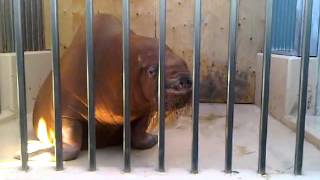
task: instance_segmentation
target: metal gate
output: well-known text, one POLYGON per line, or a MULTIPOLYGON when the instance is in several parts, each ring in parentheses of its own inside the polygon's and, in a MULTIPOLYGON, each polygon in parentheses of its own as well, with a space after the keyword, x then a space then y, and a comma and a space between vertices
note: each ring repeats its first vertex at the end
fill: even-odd
MULTIPOLYGON (((307 87, 308 79, 311 27, 312 5, 313 0, 304 0, 305 6, 304 14, 301 67, 298 120, 297 123, 296 144, 294 168, 294 174, 298 175, 302 174, 303 149, 305 126, 306 104, 307 87)), ((238 0, 230 0, 230 19, 228 68, 227 111, 225 139, 225 173, 232 173, 233 124, 234 114, 235 91, 236 53, 236 45, 238 21, 238 0)), ((21 155, 22 169, 27 171, 28 167, 27 140, 27 121, 26 104, 25 81, 24 56, 23 43, 24 45, 22 19, 23 15, 22 6, 22 0, 14 0, 15 39, 18 67, 18 92, 21 144, 21 155)), ((263 63, 262 100, 260 127, 258 174, 266 174, 266 148, 267 138, 270 70, 270 66, 272 33, 272 14, 273 0, 266 0, 266 13, 265 36, 263 63)), ((198 173, 199 115, 199 87, 201 36, 201 0, 195 0, 194 19, 194 42, 193 65, 193 80, 192 109, 193 128, 191 160, 191 173, 198 173)), ((130 114, 130 98, 129 94, 130 84, 129 78, 130 52, 129 34, 130 28, 130 7, 129 0, 123 0, 123 13, 122 17, 123 29, 123 105, 124 128, 123 159, 125 172, 130 172, 131 168, 130 157, 130 139, 131 139, 129 118, 130 114)), ((59 51, 58 10, 58 0, 51 0, 52 43, 53 61, 54 113, 55 118, 56 160, 56 170, 63 170, 62 155, 62 140, 60 100, 61 96, 60 91, 60 76, 59 51)), ((88 118, 89 136, 89 169, 92 171, 96 170, 96 158, 95 135, 94 117, 95 111, 94 103, 93 78, 94 67, 92 22, 93 18, 93 4, 92 0, 86 0, 86 37, 87 43, 86 47, 87 59, 88 118)), ((164 90, 165 52, 166 0, 160 0, 160 27, 159 66, 158 95, 159 103, 158 107, 159 115, 159 146, 158 167, 159 171, 165 171, 165 138, 164 134, 165 130, 164 121, 164 90)))
MULTIPOLYGON (((29 51, 37 51, 45 49, 44 34, 43 19, 43 5, 42 0, 25 0, 21 3, 23 17, 22 18, 23 38, 23 42, 24 50, 29 51)), ((14 11, 13 0, 0 0, 0 53, 6 53, 15 51, 14 28, 14 11)))

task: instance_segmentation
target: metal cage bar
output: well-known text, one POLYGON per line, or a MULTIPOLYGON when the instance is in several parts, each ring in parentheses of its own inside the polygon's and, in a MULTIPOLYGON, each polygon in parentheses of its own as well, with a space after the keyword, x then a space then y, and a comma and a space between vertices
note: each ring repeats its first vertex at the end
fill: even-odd
POLYGON ((18 98, 19 116, 20 138, 21 144, 20 142, 21 148, 21 155, 22 169, 26 171, 28 170, 28 155, 27 151, 28 145, 27 118, 26 98, 25 75, 24 53, 23 42, 22 17, 23 12, 21 6, 23 1, 19 0, 14 0, 14 7, 15 41, 16 48, 17 66, 17 71, 18 93, 18 98))
POLYGON ((299 98, 298 115, 296 131, 296 142, 295 153, 294 170, 294 174, 301 175, 302 171, 303 155, 304 137, 305 133, 305 126, 306 110, 307 96, 308 76, 309 70, 310 48, 311 30, 311 26, 312 8, 313 0, 305 0, 304 2, 305 4, 304 9, 305 7, 304 16, 303 29, 302 52, 300 72, 299 98))
POLYGON ((61 88, 60 65, 60 58, 59 39, 58 6, 58 0, 51 0, 51 19, 52 53, 53 75, 52 73, 53 82, 52 80, 53 86, 53 105, 54 109, 55 129, 55 148, 56 166, 56 170, 63 170, 63 160, 62 131, 61 108, 61 88))
POLYGON ((124 160, 124 172, 130 172, 131 170, 130 154, 131 152, 131 136, 130 117, 131 113, 130 108, 130 4, 129 0, 123 0, 122 3, 122 11, 123 35, 122 39, 123 43, 123 109, 124 127, 123 134, 124 140, 123 144, 124 160))
POLYGON ((93 35, 93 1, 91 0, 86 0, 86 45, 87 67, 87 98, 88 104, 88 148, 89 166, 89 170, 91 171, 95 171, 96 169, 96 139, 95 132, 96 134, 95 125, 95 115, 94 82, 94 52, 93 35))
MULTIPOLYGON (((22 1, 21 7, 23 14, 22 18, 23 40, 23 46, 25 51, 31 51, 29 50, 37 51, 45 49, 44 44, 44 37, 43 33, 44 29, 43 24, 43 11, 42 13, 43 7, 42 0, 29 0, 27 1, 22 1)), ((0 0, 0 52, 3 53, 15 52, 14 23, 14 19, 13 15, 14 13, 13 0, 0 0)))
POLYGON ((160 9, 159 14, 160 33, 159 42, 159 70, 158 75, 159 73, 158 82, 158 108, 159 130, 159 136, 158 134, 159 142, 158 140, 159 145, 158 166, 158 168, 160 172, 164 172, 165 170, 165 71, 166 49, 166 0, 160 0, 159 9, 160 9))
POLYGON ((194 15, 194 31, 193 64, 193 77, 192 98, 192 116, 193 124, 192 145, 192 157, 191 172, 194 173, 198 173, 198 160, 199 152, 198 154, 199 146, 199 90, 200 82, 199 84, 200 78, 200 65, 201 51, 200 53, 201 47, 201 0, 195 0, 194 15))
POLYGON ((230 25, 229 29, 228 58, 228 78, 227 101, 227 115, 226 119, 225 146, 225 172, 227 173, 231 173, 232 171, 232 158, 233 136, 233 128, 234 114, 235 92, 235 86, 236 64, 236 59, 237 43, 236 45, 237 39, 238 16, 238 0, 231 0, 230 9, 230 25))
POLYGON ((266 12, 265 18, 266 16, 265 33, 264 47, 263 62, 262 78, 261 105, 260 123, 259 136, 259 144, 258 165, 258 173, 261 174, 265 174, 266 172, 266 155, 267 133, 268 126, 269 98, 270 76, 271 55, 272 39, 272 18, 273 0, 267 0, 266 3, 266 12))

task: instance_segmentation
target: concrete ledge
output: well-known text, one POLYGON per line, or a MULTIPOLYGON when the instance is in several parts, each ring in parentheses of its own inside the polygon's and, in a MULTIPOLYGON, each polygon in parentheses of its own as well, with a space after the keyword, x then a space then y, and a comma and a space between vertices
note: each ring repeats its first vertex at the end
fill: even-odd
MULTIPOLYGON (((282 119, 287 116, 297 113, 298 103, 299 84, 300 74, 300 57, 291 56, 277 55, 272 54, 271 64, 270 85, 270 114, 278 119, 282 119)), ((309 73, 307 110, 309 115, 314 115, 315 113, 317 77, 318 67, 318 62, 317 58, 310 58, 309 73)), ((262 66, 263 54, 258 52, 257 57, 256 80, 256 90, 255 103, 260 107, 261 95, 262 71, 262 66)))
MULTIPOLYGON (((278 120, 292 130, 296 132, 296 123, 297 119, 296 117, 298 106, 299 81, 300 79, 300 64, 301 60, 300 57, 279 55, 274 55, 273 53, 271 61, 270 88, 270 96, 269 113, 278 120)), ((306 131, 305 136, 306 140, 315 146, 320 150, 320 116, 314 116, 316 112, 316 95, 318 76, 318 58, 310 58, 309 73, 307 104, 306 131)), ((259 53, 257 56, 256 91, 255 102, 259 107, 261 103, 261 92, 262 70, 262 64, 263 54, 259 53)))
MULTIPOLYGON (((34 102, 39 89, 42 83, 45 79, 51 70, 51 51, 38 51, 34 52, 25 52, 25 57, 26 87, 27 107, 27 111, 30 112, 32 111, 34 102)), ((16 57, 15 53, 0 53, 0 103, 2 112, 9 111, 13 112, 17 112, 17 85, 16 78, 17 80, 16 69, 16 57)))

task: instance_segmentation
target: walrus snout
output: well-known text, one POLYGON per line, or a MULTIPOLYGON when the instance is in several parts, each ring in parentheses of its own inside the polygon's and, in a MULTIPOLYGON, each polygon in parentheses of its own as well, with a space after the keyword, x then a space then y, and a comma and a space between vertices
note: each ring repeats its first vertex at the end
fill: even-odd
POLYGON ((167 93, 172 94, 179 95, 183 95, 188 93, 191 92, 192 88, 192 81, 190 77, 191 76, 185 75, 183 76, 179 76, 181 77, 175 78, 170 80, 167 86, 167 93))

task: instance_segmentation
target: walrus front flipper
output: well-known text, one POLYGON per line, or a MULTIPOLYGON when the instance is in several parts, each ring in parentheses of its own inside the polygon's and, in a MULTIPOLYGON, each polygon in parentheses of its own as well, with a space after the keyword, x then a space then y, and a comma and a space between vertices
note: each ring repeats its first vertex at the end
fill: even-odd
POLYGON ((146 132, 147 129, 149 125, 149 116, 146 116, 142 118, 134 121, 137 121, 133 123, 132 128, 132 147, 138 149, 147 149, 151 148, 157 144, 158 142, 158 136, 156 135, 150 134, 146 132))
MULTIPOLYGON (((81 149, 82 141, 82 127, 80 121, 73 119, 63 117, 62 120, 62 131, 63 153, 63 159, 64 161, 73 160, 77 158, 81 149)), ((29 141, 28 144, 28 153, 30 160, 34 159, 35 160, 39 159, 43 160, 43 154, 47 154, 45 156, 45 160, 47 160, 54 161, 55 151, 55 147, 51 144, 46 141, 45 142, 43 137, 42 139, 38 137, 38 138, 43 141, 29 141)), ((17 159, 21 159, 20 155, 17 155, 13 158, 17 159)))
MULTIPOLYGON (((36 143, 28 143, 30 148, 28 148, 28 156, 29 160, 34 161, 40 160, 43 161, 55 161, 55 147, 53 146, 44 147, 44 146, 39 140, 38 142, 36 147, 35 144, 36 143)), ((74 146, 71 146, 67 144, 63 144, 63 160, 65 161, 72 160, 76 159, 78 155, 80 150, 74 148, 74 146)), ((21 158, 21 156, 18 151, 14 157, 14 159, 20 160, 21 158)))
MULTIPOLYGON (((29 142, 28 140, 28 156, 29 160, 33 161, 33 160, 37 161, 38 160, 53 161, 54 159, 54 146, 50 144, 46 144, 39 141, 30 140, 29 142)), ((21 158, 20 152, 17 152, 15 156, 14 155, 14 159, 16 159, 20 160, 21 158)))

